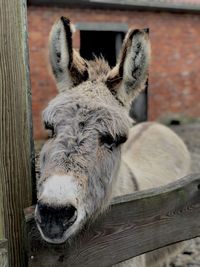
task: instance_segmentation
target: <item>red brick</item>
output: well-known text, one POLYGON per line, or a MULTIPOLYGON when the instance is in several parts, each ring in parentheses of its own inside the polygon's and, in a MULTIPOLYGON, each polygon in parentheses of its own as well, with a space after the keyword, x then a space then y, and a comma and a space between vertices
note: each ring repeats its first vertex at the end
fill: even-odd
MULTIPOLYGON (((137 28, 144 28, 149 27, 152 46, 152 62, 150 74, 149 111, 150 119, 155 120, 169 113, 178 113, 193 117, 199 117, 200 105, 199 75, 200 71, 200 50, 199 46, 200 42, 200 16, 197 14, 182 14, 162 12, 129 11, 109 10, 70 9, 65 8, 29 7, 28 12, 29 30, 30 64, 32 88, 34 133, 35 138, 41 138, 45 137, 41 121, 41 115, 42 110, 47 104, 57 93, 54 82, 51 76, 48 63, 48 36, 53 23, 62 15, 67 16, 75 23, 88 22, 110 22, 127 23, 130 27, 137 28)), ((79 33, 77 32, 74 37, 75 48, 79 48, 79 33)))

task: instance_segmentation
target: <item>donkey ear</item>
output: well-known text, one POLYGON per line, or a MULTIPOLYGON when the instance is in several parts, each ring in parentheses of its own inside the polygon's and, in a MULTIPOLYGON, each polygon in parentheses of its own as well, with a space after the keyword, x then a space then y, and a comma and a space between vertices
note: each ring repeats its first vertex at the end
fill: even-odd
POLYGON ((88 79, 87 63, 85 61, 79 54, 79 53, 73 50, 72 43, 72 33, 70 25, 70 20, 62 16, 54 25, 52 28, 50 35, 49 53, 52 70, 57 83, 58 90, 61 92, 67 89, 77 85, 84 81, 88 79))
POLYGON ((145 30, 131 30, 127 35, 125 39, 123 44, 121 53, 118 64, 112 69, 108 75, 106 83, 108 87, 115 96, 123 105, 128 106, 132 101, 145 87, 146 82, 148 77, 148 72, 150 60, 150 44, 149 39, 148 30, 144 29, 145 30))

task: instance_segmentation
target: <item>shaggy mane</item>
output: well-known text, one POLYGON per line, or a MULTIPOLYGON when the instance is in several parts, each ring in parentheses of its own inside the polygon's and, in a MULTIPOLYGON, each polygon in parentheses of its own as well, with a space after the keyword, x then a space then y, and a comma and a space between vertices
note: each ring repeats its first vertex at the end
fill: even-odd
POLYGON ((87 62, 88 64, 89 80, 92 81, 104 82, 105 81, 107 76, 111 69, 107 61, 102 57, 98 58, 99 57, 95 57, 95 59, 87 62))

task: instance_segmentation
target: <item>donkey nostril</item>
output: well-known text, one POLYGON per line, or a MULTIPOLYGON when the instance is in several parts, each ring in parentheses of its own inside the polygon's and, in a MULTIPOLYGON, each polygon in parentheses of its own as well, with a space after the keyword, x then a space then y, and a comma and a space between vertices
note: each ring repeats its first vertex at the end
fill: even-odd
POLYGON ((65 207, 53 207, 43 203, 38 202, 35 217, 36 221, 40 224, 40 226, 47 228, 47 226, 51 227, 53 230, 53 226, 57 225, 58 226, 60 227, 63 232, 64 229, 64 231, 68 228, 76 221, 77 217, 77 210, 74 206, 70 205, 69 205, 65 207))
POLYGON ((40 232, 41 232, 44 239, 47 240, 44 238, 53 239, 62 239, 66 230, 73 225, 77 218, 77 209, 69 203, 67 206, 50 206, 50 205, 46 203, 38 202, 35 214, 35 219, 39 228, 40 232))
POLYGON ((65 220, 63 221, 63 225, 66 229, 67 228, 72 225, 75 221, 77 217, 77 210, 74 206, 70 205, 71 206, 66 207, 63 215, 65 218, 65 220))
POLYGON ((76 208, 73 206, 71 205, 67 207, 66 206, 65 211, 66 217, 68 217, 68 219, 71 219, 74 215, 76 212, 76 208))

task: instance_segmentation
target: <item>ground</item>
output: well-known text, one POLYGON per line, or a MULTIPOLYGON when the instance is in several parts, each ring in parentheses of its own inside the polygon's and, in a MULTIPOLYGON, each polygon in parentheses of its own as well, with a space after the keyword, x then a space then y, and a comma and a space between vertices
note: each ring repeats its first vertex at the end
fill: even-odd
MULTIPOLYGON (((191 124, 188 124, 180 126, 173 126, 172 128, 184 141, 188 147, 191 153, 192 157, 192 172, 195 173, 199 172, 200 174, 200 123, 195 123, 191 124)), ((171 261, 170 267, 200 267, 200 237, 192 240, 188 241, 188 244, 184 249, 181 254, 180 254, 171 261)), ((39 151, 40 148, 43 142, 44 141, 37 141, 36 144, 36 151, 39 151)))

